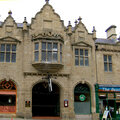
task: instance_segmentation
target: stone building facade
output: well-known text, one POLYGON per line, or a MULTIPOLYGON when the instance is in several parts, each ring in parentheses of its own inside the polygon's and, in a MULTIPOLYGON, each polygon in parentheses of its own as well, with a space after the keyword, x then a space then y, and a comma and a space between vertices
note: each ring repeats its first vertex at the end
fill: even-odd
POLYGON ((50 118, 58 118, 62 120, 96 120, 103 115, 103 108, 106 107, 113 111, 111 113, 114 118, 119 117, 119 113, 120 93, 120 83, 119 81, 120 77, 119 75, 120 71, 119 64, 120 52, 120 48, 119 39, 117 39, 115 31, 116 26, 113 25, 106 30, 108 37, 107 39, 96 38, 96 31, 94 27, 92 33, 89 33, 82 21, 80 17, 73 28, 69 21, 68 27, 66 27, 58 14, 54 10, 47 0, 46 3, 43 7, 35 16, 32 20, 30 24, 28 24, 25 18, 23 23, 16 23, 12 16, 12 12, 10 11, 7 18, 2 22, 0 22, 0 99, 0 117, 11 117, 34 118, 38 117, 43 118, 49 117, 50 118), (115 103, 113 104, 110 106, 111 103, 115 103))

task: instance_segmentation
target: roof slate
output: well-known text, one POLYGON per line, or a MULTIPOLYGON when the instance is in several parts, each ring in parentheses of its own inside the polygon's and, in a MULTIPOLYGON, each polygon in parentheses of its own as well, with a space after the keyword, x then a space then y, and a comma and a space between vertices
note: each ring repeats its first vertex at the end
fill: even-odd
POLYGON ((120 42, 119 40, 111 39, 109 39, 97 38, 95 42, 97 44, 112 44, 113 45, 117 43, 118 42, 120 42))
MULTIPOLYGON (((17 27, 22 28, 23 28, 23 23, 17 23, 17 27)), ((2 24, 4 23, 0 21, 0 26, 4 25, 2 24)), ((27 24, 28 27, 30 24, 27 24)))

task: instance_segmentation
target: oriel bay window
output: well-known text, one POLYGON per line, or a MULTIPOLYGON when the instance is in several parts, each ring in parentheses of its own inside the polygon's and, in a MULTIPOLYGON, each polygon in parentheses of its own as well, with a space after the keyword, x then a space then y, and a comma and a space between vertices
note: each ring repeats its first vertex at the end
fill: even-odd
POLYGON ((39 61, 39 43, 35 43, 35 49, 34 56, 35 58, 34 57, 35 61, 39 61))
POLYGON ((79 66, 89 66, 89 61, 88 54, 88 50, 86 49, 77 49, 76 47, 75 52, 75 65, 77 66, 81 65, 79 66))
POLYGON ((56 43, 51 43, 47 42, 49 43, 46 42, 42 42, 42 60, 41 58, 42 62, 57 62, 58 60, 58 44, 56 43))
POLYGON ((16 62, 16 44, 0 44, 0 62, 16 62))
POLYGON ((62 44, 61 44, 58 42, 38 42, 34 44, 34 61, 37 62, 39 61, 43 63, 58 63, 58 62, 62 63, 62 44))
POLYGON ((60 44, 60 63, 62 63, 62 44, 60 44))

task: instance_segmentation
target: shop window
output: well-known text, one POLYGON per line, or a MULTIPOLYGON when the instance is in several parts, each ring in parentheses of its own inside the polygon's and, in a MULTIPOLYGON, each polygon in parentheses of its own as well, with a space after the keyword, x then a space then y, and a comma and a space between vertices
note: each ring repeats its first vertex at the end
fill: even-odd
POLYGON ((81 65, 79 66, 89 66, 89 61, 88 54, 88 50, 86 49, 75 49, 75 65, 77 66, 81 65))
POLYGON ((112 56, 110 55, 104 55, 104 71, 107 72, 112 72, 112 56))
POLYGON ((16 44, 0 44, 0 62, 16 62, 16 44))
POLYGON ((74 106, 75 114, 90 114, 91 113, 90 102, 91 101, 90 98, 91 100, 90 95, 90 91, 89 87, 85 84, 81 84, 81 83, 77 85, 74 90, 74 106))
POLYGON ((16 87, 14 83, 10 80, 9 81, 3 80, 5 81, 0 82, 0 113, 15 113, 16 111, 16 87))

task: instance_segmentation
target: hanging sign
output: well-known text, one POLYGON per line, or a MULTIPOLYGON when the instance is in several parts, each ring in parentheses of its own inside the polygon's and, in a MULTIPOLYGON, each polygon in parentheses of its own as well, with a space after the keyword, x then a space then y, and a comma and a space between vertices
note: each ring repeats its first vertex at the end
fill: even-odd
POLYGON ((84 101, 86 100, 86 96, 83 94, 82 93, 79 97, 79 100, 83 102, 84 101))

